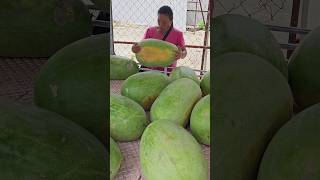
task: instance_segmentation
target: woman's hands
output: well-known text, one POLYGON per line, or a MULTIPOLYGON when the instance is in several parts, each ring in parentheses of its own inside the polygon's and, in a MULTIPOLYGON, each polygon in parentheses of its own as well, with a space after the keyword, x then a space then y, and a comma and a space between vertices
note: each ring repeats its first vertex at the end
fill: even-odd
POLYGON ((178 50, 176 52, 175 60, 182 59, 186 57, 187 53, 185 48, 182 48, 178 47, 178 50))
POLYGON ((137 44, 139 43, 135 43, 132 47, 132 52, 137 53, 139 53, 141 51, 141 47, 137 44))
POLYGON ((182 56, 182 50, 179 46, 177 52, 176 50, 175 60, 177 60, 181 58, 182 56))

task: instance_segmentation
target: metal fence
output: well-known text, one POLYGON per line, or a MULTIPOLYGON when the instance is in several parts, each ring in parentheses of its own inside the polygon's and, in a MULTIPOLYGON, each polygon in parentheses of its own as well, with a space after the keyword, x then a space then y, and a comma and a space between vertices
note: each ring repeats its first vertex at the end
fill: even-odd
POLYGON ((283 21, 284 17, 286 19, 290 15, 292 4, 292 0, 237 0, 215 0, 215 6, 218 14, 235 13, 240 14, 257 19, 263 23, 271 23, 279 21, 283 21))
POLYGON ((135 60, 135 56, 131 49, 132 44, 141 40, 142 40, 144 34, 148 27, 157 25, 157 11, 161 6, 166 5, 170 6, 173 10, 174 16, 173 22, 175 27, 184 33, 184 37, 188 53, 186 58, 178 60, 178 66, 188 66, 194 69, 205 70, 210 70, 210 39, 209 26, 210 22, 209 3, 210 0, 138 0, 134 1, 130 0, 113 0, 112 5, 113 33, 114 47, 115 54, 131 58, 135 60))
POLYGON ((239 14, 247 16, 256 19, 267 26, 272 32, 275 36, 279 42, 283 51, 288 59, 297 45, 310 30, 307 27, 307 22, 310 17, 308 17, 309 11, 308 11, 310 4, 310 0, 299 1, 301 0, 215 0, 214 16, 225 14, 239 14))

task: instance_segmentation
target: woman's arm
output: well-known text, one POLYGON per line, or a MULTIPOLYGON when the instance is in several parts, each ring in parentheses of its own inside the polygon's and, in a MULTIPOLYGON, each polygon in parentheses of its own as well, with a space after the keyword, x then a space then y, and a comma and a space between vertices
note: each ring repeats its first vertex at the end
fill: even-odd
POLYGON ((187 53, 186 48, 185 47, 181 48, 179 47, 177 51, 176 50, 176 55, 175 60, 182 59, 184 59, 186 57, 187 53))

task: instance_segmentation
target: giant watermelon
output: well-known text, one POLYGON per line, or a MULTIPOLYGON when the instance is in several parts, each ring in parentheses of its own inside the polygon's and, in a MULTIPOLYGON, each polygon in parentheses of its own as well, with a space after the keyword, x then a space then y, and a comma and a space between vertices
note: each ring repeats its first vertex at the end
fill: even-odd
POLYGON ((124 159, 122 154, 116 142, 111 138, 110 139, 110 180, 113 180, 116 175, 118 172, 121 166, 121 164, 123 160, 124 159))
POLYGON ((24 179, 33 180, 86 180, 90 179, 99 180, 104 180, 108 178, 109 162, 108 153, 104 146, 90 133, 76 124, 55 113, 31 106, 24 106, 1 100, 0 105, 0 180, 20 180, 24 179))
POLYGON ((140 144, 140 161, 143 175, 150 180, 208 180, 208 166, 200 146, 194 137, 185 129, 169 121, 158 121, 150 124, 143 134, 140 144))
POLYGON ((305 110, 297 115, 279 130, 270 143, 263 157, 258 176, 258 180, 286 180, 284 179, 293 180, 320 180, 320 143, 319 139, 320 135, 320 104, 316 104, 305 110))
POLYGON ((214 84, 212 91, 213 101, 213 110, 211 114, 213 125, 213 130, 212 142, 214 142, 213 159, 212 173, 213 179, 238 180, 256 180, 259 163, 264 151, 268 143, 277 130, 286 122, 290 119, 293 107, 293 100, 289 85, 284 77, 278 70, 264 60, 254 55, 242 53, 228 53, 214 59, 214 70, 212 76, 214 84))
POLYGON ((141 105, 145 110, 149 110, 152 104, 159 95, 164 88, 169 84, 169 80, 168 76, 162 73, 154 71, 148 71, 146 72, 142 72, 131 76, 123 82, 121 89, 121 94, 135 101, 141 105))
POLYGON ((289 82, 291 86, 295 100, 298 105, 300 109, 302 109, 320 102, 320 73, 319 75, 320 63, 319 59, 320 57, 320 27, 318 27, 305 37, 304 39, 292 55, 289 62, 289 82))
POLYGON ((192 133, 199 142, 208 145, 210 145, 210 95, 207 95, 197 102, 197 103, 193 109, 192 112, 190 120, 190 126, 192 133))
POLYGON ((107 38, 110 38, 105 33, 80 40, 69 45, 59 51, 53 56, 52 56, 41 70, 35 84, 34 99, 36 105, 58 113, 72 120, 87 129, 105 143, 106 138, 109 134, 109 127, 107 110, 108 106, 108 91, 107 84, 109 81, 107 71, 108 54, 107 43, 107 38))
POLYGON ((160 94, 153 104, 150 111, 151 119, 153 121, 169 121, 173 122, 182 126, 186 126, 188 122, 193 108, 197 101, 201 98, 202 94, 199 85, 192 80, 187 78, 183 78, 176 80, 169 84, 160 94))
POLYGON ((136 62, 128 58, 122 56, 112 55, 110 57, 110 80, 124 80, 128 78, 130 76, 139 72, 139 70, 138 66, 136 62))
POLYGON ((193 80, 198 84, 200 85, 200 81, 196 74, 195 73, 191 68, 184 66, 178 66, 180 67, 176 67, 170 74, 170 80, 172 81, 182 78, 188 78, 193 80))
POLYGON ((142 134, 147 125, 147 119, 146 114, 143 108, 139 104, 132 100, 127 97, 121 95, 111 94, 110 99, 110 136, 114 139, 118 141, 130 141, 137 140, 142 134))
POLYGON ((91 21, 88 10, 80 0, 48 0, 44 1, 38 0, 0 0, 0 7, 0 56, 11 57, 48 57, 52 55, 61 48, 72 42, 89 36, 92 30, 91 21))
POLYGON ((176 52, 178 49, 175 45, 165 41, 154 39, 145 39, 138 43, 142 50, 138 53, 136 55, 137 60, 143 65, 149 67, 166 67, 170 65, 174 62, 176 52))
POLYGON ((203 94, 206 95, 210 94, 210 71, 207 71, 202 78, 200 84, 201 89, 203 94))
POLYGON ((284 57, 279 44, 274 37, 270 31, 264 25, 257 21, 244 16, 232 14, 226 14, 213 18, 213 37, 214 47, 213 57, 216 57, 225 53, 232 52, 242 52, 247 53, 254 54, 261 57, 270 63, 275 67, 286 77, 288 76, 287 64, 284 57))

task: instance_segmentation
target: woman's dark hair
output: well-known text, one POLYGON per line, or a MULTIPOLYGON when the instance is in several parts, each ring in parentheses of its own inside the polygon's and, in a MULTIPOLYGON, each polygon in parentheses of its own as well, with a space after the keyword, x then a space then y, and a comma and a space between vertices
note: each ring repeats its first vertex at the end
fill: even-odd
POLYGON ((162 6, 160 9, 159 7, 158 14, 162 14, 168 16, 171 21, 173 21, 173 13, 172 9, 168 6, 162 6))

